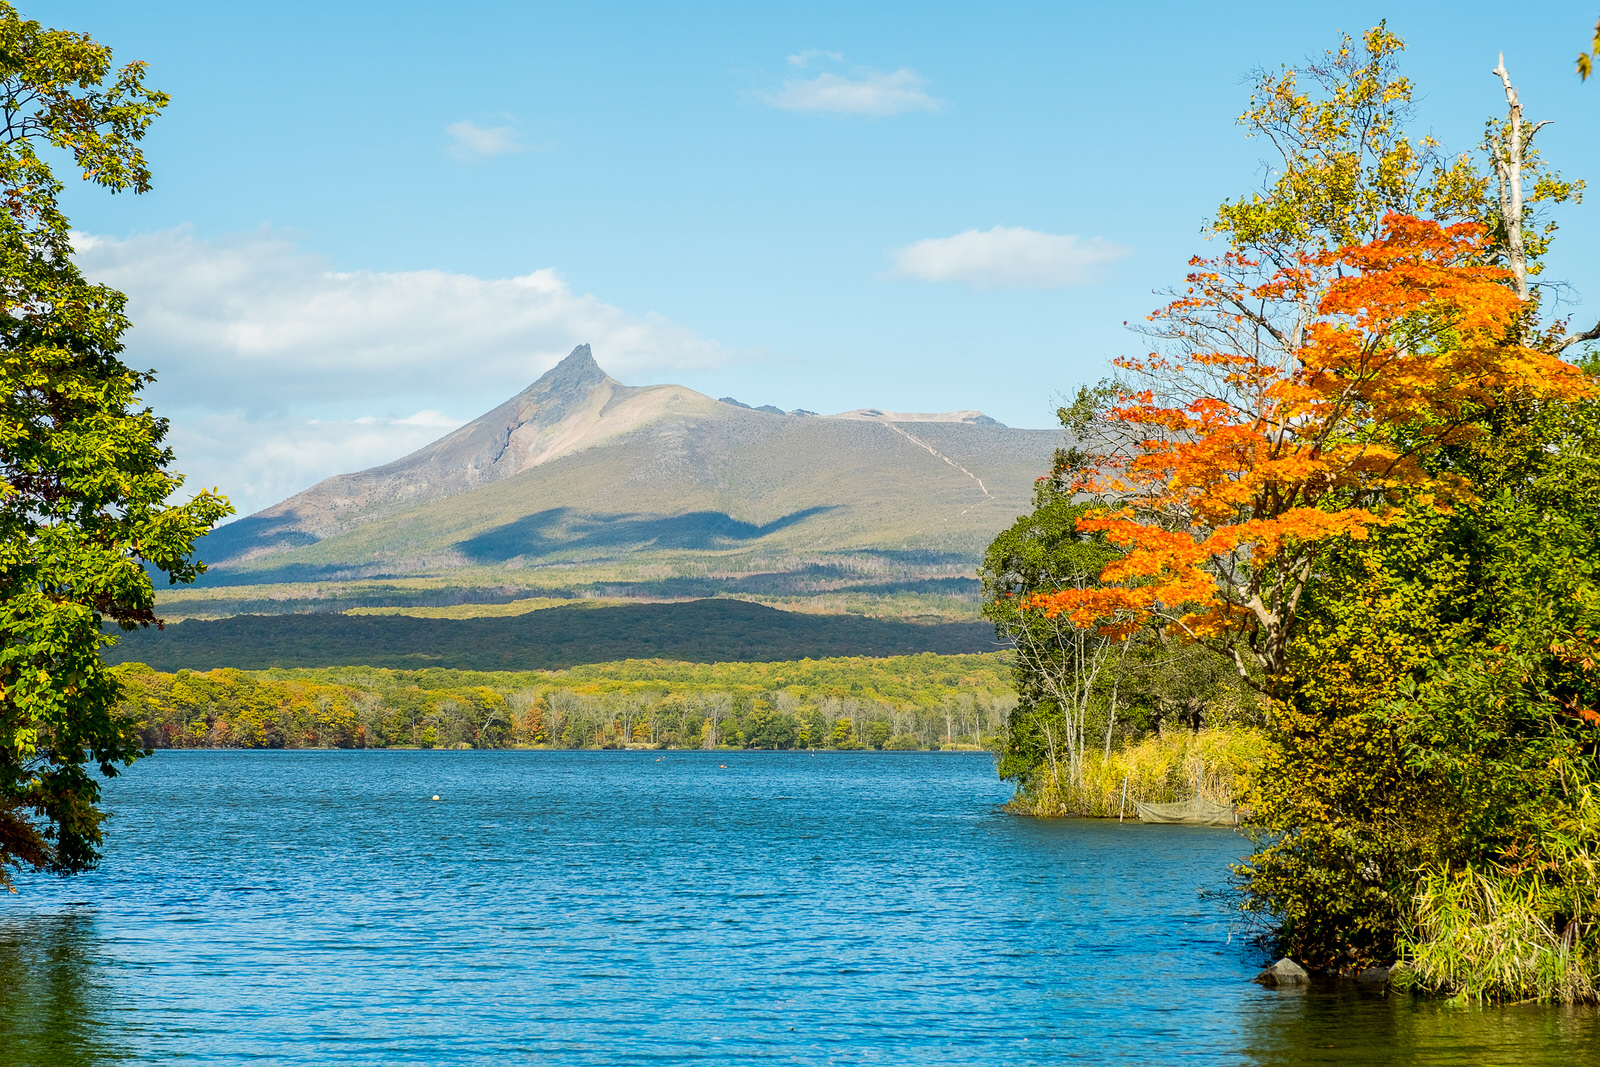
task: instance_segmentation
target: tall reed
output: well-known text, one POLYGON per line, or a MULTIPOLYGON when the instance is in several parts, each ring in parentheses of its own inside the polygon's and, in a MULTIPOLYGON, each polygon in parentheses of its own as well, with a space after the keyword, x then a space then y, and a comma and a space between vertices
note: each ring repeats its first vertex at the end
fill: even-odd
POLYGON ((1467 868, 1453 873, 1435 868, 1423 871, 1414 900, 1415 935, 1401 946, 1402 965, 1395 980, 1401 986, 1477 1001, 1535 1000, 1564 1003, 1597 1002, 1597 942, 1593 924, 1574 920, 1563 923, 1560 930, 1545 918, 1551 912, 1550 888, 1536 871, 1513 877, 1467 868))
POLYGON ((1065 766, 1056 774, 1043 773, 1030 788, 1012 801, 1010 808, 1017 813, 1044 816, 1136 817, 1131 802, 1172 803, 1199 797, 1228 805, 1243 794, 1250 775, 1265 754, 1266 742, 1260 731, 1245 727, 1216 727, 1199 730, 1167 729, 1109 754, 1088 751, 1081 769, 1081 784, 1075 785, 1068 779, 1065 766))

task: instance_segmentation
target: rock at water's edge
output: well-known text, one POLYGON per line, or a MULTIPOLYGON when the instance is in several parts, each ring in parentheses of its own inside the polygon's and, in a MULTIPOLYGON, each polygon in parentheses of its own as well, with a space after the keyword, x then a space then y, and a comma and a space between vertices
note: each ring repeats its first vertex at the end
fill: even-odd
POLYGON ((1269 988, 1298 986, 1307 984, 1309 977, 1307 972, 1293 960, 1285 957, 1259 973, 1253 981, 1269 988))
POLYGON ((1379 985, 1388 983, 1391 979, 1396 968, 1392 965, 1389 966, 1375 966, 1367 968, 1354 976, 1354 981, 1363 984, 1379 985))

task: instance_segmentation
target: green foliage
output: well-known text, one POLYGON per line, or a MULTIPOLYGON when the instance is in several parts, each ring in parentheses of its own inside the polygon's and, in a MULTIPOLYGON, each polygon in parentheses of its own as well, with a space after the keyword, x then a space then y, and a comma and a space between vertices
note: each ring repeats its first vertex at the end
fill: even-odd
POLYGON ((1600 598, 1600 411, 1591 405, 1527 409, 1498 418, 1490 440, 1452 457, 1456 469, 1480 488, 1476 501, 1443 515, 1425 509, 1328 561, 1295 648, 1297 691, 1271 718, 1275 751, 1258 776, 1261 847, 1242 870, 1249 906, 1277 917, 1286 950, 1308 965, 1337 971, 1392 959, 1402 952, 1433 960, 1427 973, 1444 988, 1519 997, 1522 980, 1460 984, 1438 960, 1431 938, 1467 905, 1452 886, 1482 903, 1485 882, 1458 882, 1477 870, 1498 879, 1493 888, 1546 926, 1572 939, 1586 933, 1595 888, 1591 850, 1600 838, 1600 824, 1587 800, 1598 779, 1600 598))
POLYGON ((193 541, 232 509, 209 492, 173 508, 164 503, 183 483, 169 468, 173 453, 162 444, 168 425, 140 405, 139 390, 153 379, 121 363, 124 297, 85 280, 71 261, 70 226, 57 201, 63 187, 36 153, 41 142, 69 152, 84 178, 114 191, 148 189, 149 173, 137 143, 168 98, 144 87, 140 63, 112 72, 110 51, 84 35, 43 29, 0 2, 0 103, 7 121, 0 143, 0 452, 0 828, 0 885, 16 864, 68 873, 92 866, 100 837, 97 783, 89 764, 108 776, 140 754, 136 737, 114 710, 119 689, 99 658, 103 619, 126 629, 154 622, 154 594, 146 564, 178 582, 191 581, 202 568, 193 557, 193 541))
POLYGON ((247 672, 229 669, 165 674, 134 663, 115 668, 124 689, 121 714, 137 725, 141 742, 150 747, 507 747, 512 746, 611 747, 878 748, 938 748, 944 741, 993 742, 1010 704, 1000 655, 948 656, 925 655, 881 659, 851 658, 744 664, 706 664, 630 661, 545 672, 398 671, 372 668, 247 672))
MULTIPOLYGON (((984 614, 994 623, 997 634, 1016 648, 1012 672, 1018 699, 1001 748, 999 771, 1003 778, 1016 781, 1023 792, 1034 790, 1044 778, 1058 776, 1058 755, 1075 724, 1066 707, 1066 693, 1086 682, 1080 638, 1023 607, 1037 593, 1095 581, 1105 563, 1116 555, 1101 540, 1079 535, 1076 524, 1088 506, 1076 501, 1051 478, 1041 478, 1035 486, 1034 509, 996 537, 986 552, 980 574, 984 590, 984 614)), ((1063 423, 1070 418, 1063 408, 1063 423)))
POLYGON ((1213 227, 1239 249, 1286 264, 1294 251, 1312 245, 1343 247, 1377 238, 1381 219, 1389 211, 1440 218, 1481 217, 1488 183, 1464 157, 1444 160, 1432 138, 1412 139, 1404 127, 1413 112, 1413 84, 1397 70, 1403 42, 1382 23, 1365 33, 1359 46, 1346 35, 1339 46, 1304 67, 1257 73, 1249 107, 1239 120, 1252 137, 1262 138, 1278 151, 1266 186, 1259 194, 1221 204, 1213 227))
POLYGON ((111 662, 141 661, 162 669, 318 667, 352 664, 405 668, 436 666, 482 670, 549 669, 642 656, 706 662, 792 659, 807 656, 891 656, 927 651, 955 654, 991 649, 994 641, 983 623, 928 623, 783 611, 743 601, 722 598, 681 603, 573 604, 515 616, 460 619, 328 614, 241 616, 216 620, 188 620, 160 631, 136 634, 106 654, 111 662))

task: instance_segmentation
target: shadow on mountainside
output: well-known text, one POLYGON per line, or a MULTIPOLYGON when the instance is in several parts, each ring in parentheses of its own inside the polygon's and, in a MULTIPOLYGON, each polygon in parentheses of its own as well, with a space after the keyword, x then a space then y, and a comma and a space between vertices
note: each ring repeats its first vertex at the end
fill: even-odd
POLYGON ((633 546, 647 546, 662 549, 709 550, 755 540, 835 509, 830 506, 818 506, 795 512, 761 525, 741 521, 721 512, 702 511, 673 516, 653 516, 633 514, 596 515, 574 514, 570 508, 555 508, 531 514, 457 543, 454 548, 475 564, 499 564, 520 556, 535 557, 566 551, 633 546))
POLYGON ((252 515, 216 528, 197 541, 197 554, 210 565, 223 564, 255 553, 299 547, 316 543, 319 538, 298 528, 299 516, 291 512, 275 516, 252 515))
POLYGON ((132 631, 103 653, 108 663, 141 662, 164 672, 182 669, 360 666, 406 668, 435 667, 480 670, 552 669, 626 659, 655 658, 692 662, 757 662, 845 656, 879 657, 930 652, 945 654, 988 652, 998 649, 992 626, 986 623, 919 624, 846 615, 800 615, 730 598, 686 602, 593 607, 579 605, 546 609, 519 616, 460 620, 318 614, 231 617, 213 621, 189 620, 158 630, 132 631))

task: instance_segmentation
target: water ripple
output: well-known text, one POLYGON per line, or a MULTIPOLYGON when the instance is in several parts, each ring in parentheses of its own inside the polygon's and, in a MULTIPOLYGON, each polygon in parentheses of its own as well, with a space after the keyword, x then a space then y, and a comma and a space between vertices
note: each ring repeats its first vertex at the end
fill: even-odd
POLYGON ((903 756, 730 753, 507 752, 163 752, 112 784, 110 850, 101 871, 68 882, 28 877, 0 908, 0 1049, 7 1064, 244 1063, 302 1065, 550 1063, 575 1064, 1052 1064, 1066 1061, 1225 1064, 1587 1062, 1600 1047, 1594 1013, 1533 1009, 1453 1011, 1431 1002, 1369 994, 1283 995, 1248 984, 1254 961, 1217 907, 1195 891, 1219 881, 1244 844, 1227 830, 1011 819, 997 809, 1008 793, 983 754, 903 756))

